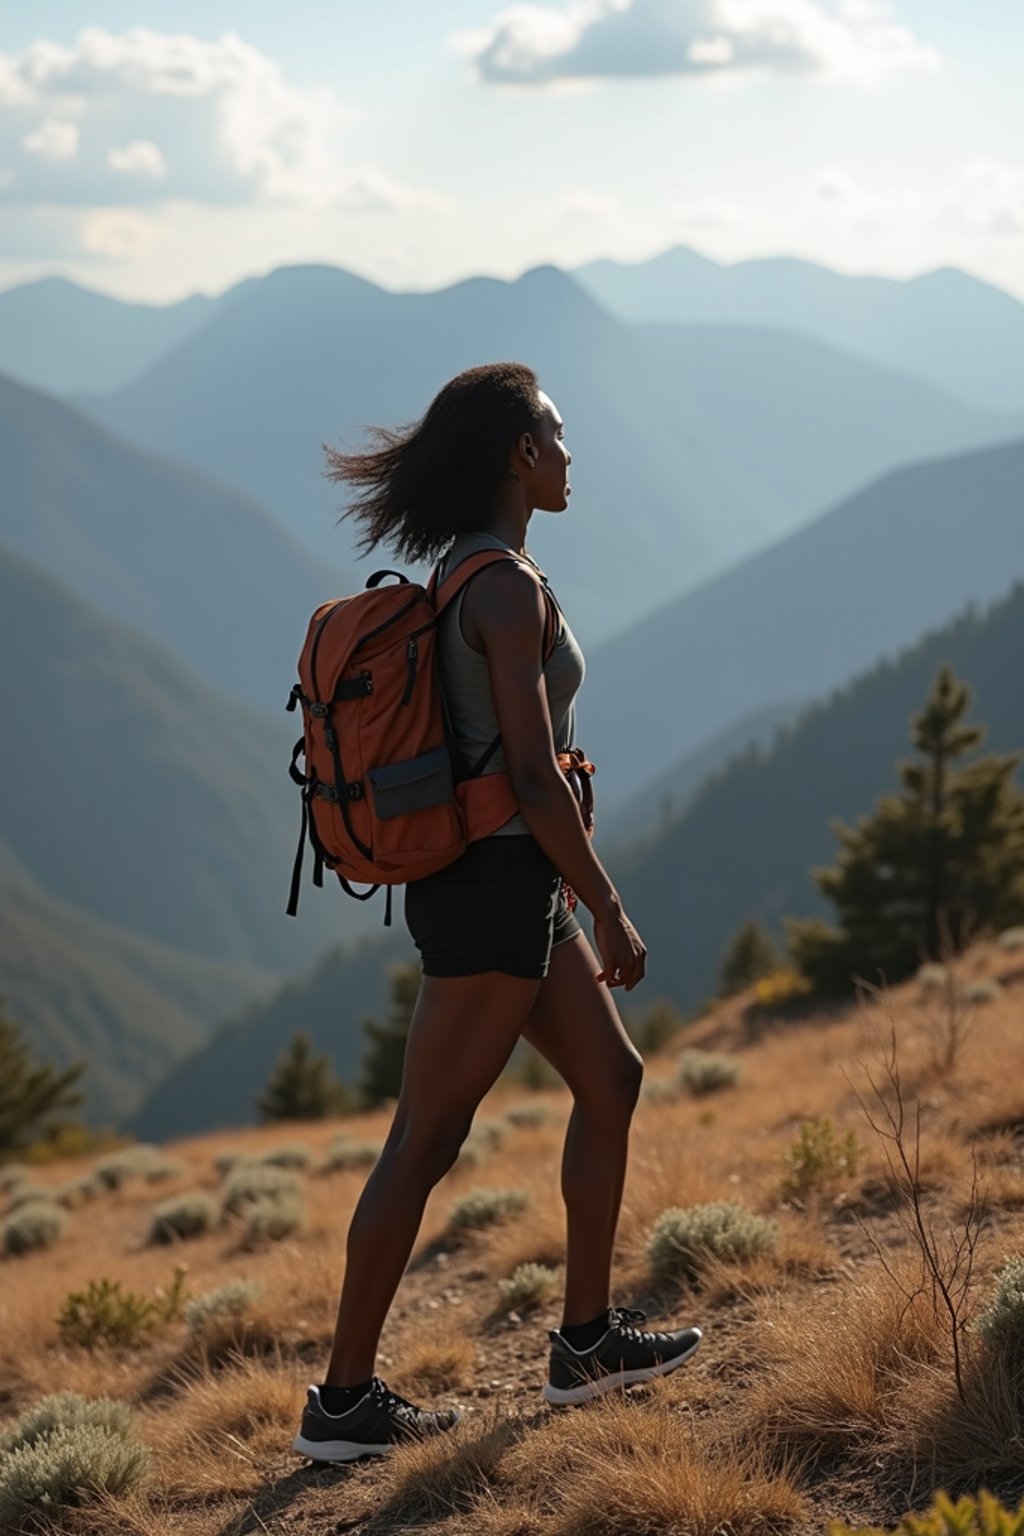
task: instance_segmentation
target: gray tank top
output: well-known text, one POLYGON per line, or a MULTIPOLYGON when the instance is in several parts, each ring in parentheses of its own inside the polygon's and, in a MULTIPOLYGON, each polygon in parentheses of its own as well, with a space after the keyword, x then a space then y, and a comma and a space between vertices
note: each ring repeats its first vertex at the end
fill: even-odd
MULTIPOLYGON (((438 631, 438 658, 440 678, 455 738, 469 766, 479 761, 499 732, 491 691, 486 657, 473 649, 465 639, 460 625, 464 587, 440 616, 438 631)), ((575 699, 585 675, 584 657, 567 623, 562 619, 553 651, 544 666, 543 672, 556 751, 564 751, 575 744, 575 699)), ((458 536, 440 565, 442 578, 469 556, 491 548, 508 550, 539 570, 530 556, 519 556, 511 546, 492 534, 477 532, 458 536)), ((497 835, 529 834, 529 828, 520 813, 500 827, 497 835)), ((488 774, 506 769, 503 747, 499 746, 483 771, 488 774)))

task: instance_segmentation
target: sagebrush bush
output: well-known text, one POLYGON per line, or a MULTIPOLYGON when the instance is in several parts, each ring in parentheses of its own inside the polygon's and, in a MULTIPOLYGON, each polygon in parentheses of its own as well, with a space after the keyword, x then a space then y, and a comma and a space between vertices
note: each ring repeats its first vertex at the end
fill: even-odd
POLYGON ((245 1153, 237 1151, 225 1151, 217 1156, 214 1160, 214 1167, 221 1178, 225 1178, 233 1169, 241 1163, 249 1161, 245 1153))
POLYGON ((224 1216, 233 1216, 244 1212, 245 1207, 259 1200, 274 1199, 299 1199, 302 1185, 292 1172, 267 1164, 246 1162, 237 1165, 229 1174, 224 1190, 223 1211, 224 1216))
POLYGON ((837 1135, 829 1117, 820 1117, 804 1122, 801 1126, 796 1141, 783 1157, 785 1169, 781 1190, 783 1197, 805 1199, 815 1196, 826 1196, 834 1191, 840 1183, 855 1176, 860 1165, 861 1149, 853 1130, 847 1131, 841 1139, 837 1135))
POLYGON ((246 1205, 240 1215, 244 1225, 242 1241, 246 1247, 256 1247, 268 1242, 284 1239, 300 1229, 304 1220, 304 1210, 300 1198, 263 1197, 246 1205))
POLYGON ((1016 926, 1002 931, 998 936, 999 947, 1006 952, 1012 952, 1024 949, 1024 926, 1016 926))
POLYGON ((123 1288, 121 1282, 105 1278, 90 1281, 84 1291, 72 1292, 66 1298, 57 1319, 60 1338, 66 1344, 90 1348, 98 1344, 131 1345, 158 1323, 159 1317, 157 1305, 153 1298, 123 1288))
POLYGON ((200 1191, 171 1198, 161 1203, 153 1210, 148 1240, 152 1244, 167 1244, 200 1236, 212 1230, 216 1223, 219 1215, 217 1203, 208 1195, 200 1191))
POLYGON ((758 1216, 735 1202, 714 1202, 687 1208, 671 1207, 662 1212, 653 1225, 647 1241, 647 1255, 654 1278, 659 1282, 696 1281, 709 1260, 743 1262, 773 1251, 778 1243, 778 1226, 774 1221, 758 1216))
POLYGON ((262 1296, 262 1288, 255 1282, 241 1278, 236 1278, 189 1300, 183 1310, 183 1317, 186 1324, 193 1333, 201 1332, 211 1321, 243 1317, 262 1296))
POLYGON ((658 1105, 679 1103, 681 1096, 681 1089, 678 1083, 664 1078, 646 1078, 641 1087, 641 1099, 651 1104, 658 1105))
POLYGON ((562 1117, 553 1106, 543 1100, 524 1100, 512 1105, 504 1112, 504 1119, 517 1128, 536 1127, 560 1122, 562 1117))
POLYGON ((109 1191, 117 1190, 130 1179, 144 1178, 150 1169, 162 1161, 159 1149, 147 1144, 138 1144, 123 1149, 99 1160, 91 1171, 109 1191))
POLYGON ((0 1453, 12 1451, 20 1447, 32 1445, 61 1427, 72 1428, 89 1425, 127 1438, 132 1434, 133 1418, 131 1408, 126 1402, 105 1397, 89 1399, 68 1390, 45 1397, 22 1413, 15 1423, 0 1433, 0 1453))
POLYGON ((306 1145, 301 1143, 289 1143, 272 1149, 260 1155, 257 1160, 260 1164, 300 1171, 307 1169, 312 1161, 312 1153, 306 1145))
POLYGON ((532 1310, 547 1301, 559 1287, 560 1279, 557 1271, 539 1263, 527 1262, 519 1265, 509 1278, 499 1280, 499 1288, 505 1307, 518 1312, 532 1310))
POLYGON ((1024 1362, 1024 1257, 1015 1256, 1008 1259, 996 1275, 993 1292, 988 1305, 975 1321, 976 1330, 994 1350, 1024 1362))
POLYGON ((919 988, 923 992, 936 992, 945 990, 951 981, 950 973, 946 966, 937 962, 925 962, 919 967, 915 978, 919 988))
POLYGON ((356 1169, 372 1166, 379 1158, 382 1147, 380 1142, 350 1140, 343 1135, 330 1144, 322 1170, 327 1172, 356 1169))
POLYGON ((138 1485, 148 1473, 149 1453, 144 1445, 91 1423, 71 1426, 62 1425, 34 1443, 23 1445, 0 1458, 0 1529, 11 1532, 26 1529, 29 1523, 53 1530, 62 1510, 86 1504, 104 1495, 119 1495, 138 1485))
POLYGON ((154 1161, 146 1168, 143 1176, 147 1183, 162 1182, 169 1179, 179 1177, 187 1172, 187 1165, 179 1159, 162 1158, 154 1161))
POLYGON ((976 1497, 965 1494, 955 1502, 943 1491, 936 1493, 931 1507, 922 1514, 908 1514, 891 1533, 878 1528, 852 1527, 833 1520, 827 1528, 828 1536, 1019 1536, 1024 1528, 1024 1505, 1012 1512, 986 1489, 981 1489, 976 1497))
POLYGON ((695 1048, 688 1048, 679 1056, 677 1077, 679 1084, 695 1097, 700 1097, 734 1085, 741 1075, 740 1063, 729 1057, 708 1052, 695 1048))
POLYGON ((485 1117, 478 1120, 473 1124, 470 1135, 484 1145, 493 1150, 500 1148, 504 1141, 507 1128, 500 1119, 492 1117, 485 1117))
POLYGON ((453 1207, 449 1217, 449 1231, 462 1232, 482 1229, 505 1220, 523 1211, 529 1203, 528 1195, 524 1191, 516 1189, 478 1189, 467 1192, 453 1207))
POLYGON ((54 1192, 45 1186, 26 1181, 17 1183, 9 1193, 7 1208, 8 1214, 28 1204, 35 1203, 40 1201, 49 1202, 54 1199, 54 1192))
POLYGON ((0 1193, 6 1194, 18 1184, 31 1178, 33 1173, 26 1165, 11 1163, 0 1168, 0 1193))
POLYGON ((961 1001, 966 1004, 973 1005, 984 1005, 998 1001, 1004 994, 1004 989, 1001 983, 995 978, 978 978, 962 986, 960 994, 961 1001))
POLYGON ((17 1209, 6 1218, 0 1227, 0 1248, 6 1255, 15 1256, 48 1247, 63 1233, 67 1218, 61 1207, 51 1200, 38 1199, 17 1209))
POLYGON ((93 1174, 86 1174, 74 1179, 69 1180, 54 1190, 54 1197, 58 1203, 67 1208, 74 1208, 95 1201, 104 1191, 104 1184, 93 1174))

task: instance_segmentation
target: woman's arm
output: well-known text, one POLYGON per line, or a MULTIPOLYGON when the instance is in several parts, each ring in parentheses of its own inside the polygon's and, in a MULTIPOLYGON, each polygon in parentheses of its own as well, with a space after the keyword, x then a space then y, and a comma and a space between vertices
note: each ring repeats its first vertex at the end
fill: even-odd
POLYGON ((582 823, 577 800, 557 761, 541 661, 547 608, 539 583, 526 571, 509 560, 493 566, 476 575, 463 600, 464 634, 471 645, 478 641, 487 659, 490 685, 508 771, 519 806, 531 834, 593 915, 595 939, 603 966, 599 979, 630 991, 645 975, 646 948, 623 910, 617 891, 597 856, 582 823))

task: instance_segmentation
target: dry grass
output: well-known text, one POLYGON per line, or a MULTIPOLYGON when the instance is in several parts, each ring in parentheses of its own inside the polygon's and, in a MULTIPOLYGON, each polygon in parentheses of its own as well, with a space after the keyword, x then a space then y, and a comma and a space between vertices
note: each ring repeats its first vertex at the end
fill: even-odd
MULTIPOLYGON (((416 1251, 385 1327, 377 1368, 399 1393, 427 1404, 460 1404, 464 1417, 456 1432, 351 1469, 308 1469, 288 1454, 307 1381, 321 1379, 344 1269, 345 1231, 367 1175, 363 1168, 301 1178, 307 1220, 290 1238, 246 1253, 229 1226, 162 1249, 145 1245, 154 1206, 185 1191, 223 1192, 218 1156, 259 1157, 296 1139, 294 1129, 269 1127, 195 1139, 165 1150, 181 1169, 155 1185, 137 1177, 68 1212, 67 1229, 50 1250, 0 1262, 0 1414, 9 1419, 54 1387, 131 1401, 155 1468, 148 1488, 69 1516, 68 1536, 255 1536, 263 1530, 317 1536, 333 1530, 386 1533, 426 1524, 454 1536, 641 1536, 657 1533, 819 1532, 833 1515, 895 1520, 937 1487, 1024 1492, 1024 1380, 966 1333, 963 1402, 951 1377, 949 1332, 923 1291, 910 1306, 875 1255, 915 1283, 915 1254, 893 1210, 897 1192, 857 1100, 888 1043, 887 1008, 872 998, 823 1014, 760 1016, 753 1029, 740 996, 684 1029, 647 1076, 673 1079, 682 1049, 725 1050, 743 1062, 741 1079, 723 1096, 640 1102, 634 1120, 613 1277, 613 1301, 644 1307, 654 1328, 699 1322, 707 1333, 698 1357, 679 1374, 562 1414, 541 1403, 549 1328, 561 1315, 558 1291, 519 1322, 502 1306, 498 1283, 526 1262, 564 1269, 566 1228, 559 1173, 569 1095, 544 1092, 558 1120, 513 1128, 473 1166, 455 1167, 431 1195, 416 1251), (193 1296, 241 1279, 257 1289, 239 1318, 214 1319, 195 1336, 181 1318, 161 1325, 128 1348, 62 1346, 56 1324, 66 1294, 104 1276, 146 1295, 170 1284, 179 1261, 193 1296), (777 1251, 738 1264, 708 1264, 697 1284, 658 1290, 645 1255, 650 1229, 665 1208, 736 1201, 779 1224, 777 1251), (854 1130, 864 1154, 854 1178, 817 1202, 782 1199, 785 1158, 805 1120, 828 1116, 838 1138, 854 1130), (524 1189, 526 1210, 456 1246, 446 1228, 453 1204, 475 1187, 524 1189)), ((939 1071, 937 999, 911 983, 891 994, 904 1086, 923 1105, 921 1183, 929 1220, 939 1232, 963 1220, 974 1154, 990 1209, 978 1256, 978 1304, 1006 1255, 1024 1252, 1024 1087, 1006 1063, 1018 1061, 1024 969, 1018 954, 980 943, 962 963, 960 984, 994 976, 1004 989, 958 1038, 956 1063, 939 1071)), ((301 1129, 316 1171, 336 1135, 380 1143, 391 1120, 389 1111, 301 1129)), ((95 1157, 32 1170, 32 1181, 52 1190, 88 1173, 95 1157)), ((520 1087, 499 1085, 479 1116, 492 1122, 525 1097, 520 1087)))

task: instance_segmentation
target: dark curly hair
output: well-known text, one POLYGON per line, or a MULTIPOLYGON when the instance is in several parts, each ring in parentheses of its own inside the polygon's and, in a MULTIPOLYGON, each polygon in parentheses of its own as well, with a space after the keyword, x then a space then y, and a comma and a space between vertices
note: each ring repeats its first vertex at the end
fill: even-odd
POLYGON ((458 534, 482 528, 506 474, 509 449, 520 434, 536 427, 543 415, 536 373, 523 363, 509 362, 481 365, 464 371, 444 385, 419 421, 398 431, 379 427, 368 429, 377 446, 368 451, 345 453, 323 444, 329 467, 323 472, 331 480, 359 485, 361 492, 338 521, 352 516, 360 526, 359 546, 365 553, 384 543, 400 557, 417 564, 435 560, 458 534))

